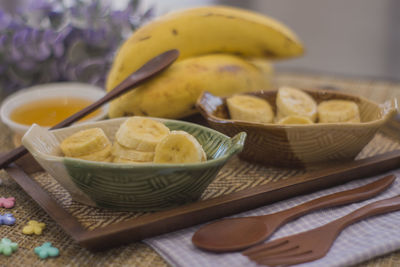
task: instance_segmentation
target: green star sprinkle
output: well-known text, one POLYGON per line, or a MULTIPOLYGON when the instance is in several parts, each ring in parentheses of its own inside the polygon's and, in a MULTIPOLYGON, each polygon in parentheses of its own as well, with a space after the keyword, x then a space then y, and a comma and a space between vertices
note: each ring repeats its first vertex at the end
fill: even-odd
POLYGON ((55 257, 59 255, 59 250, 56 248, 52 246, 51 242, 45 242, 40 246, 35 248, 34 251, 41 259, 45 259, 49 257, 55 257))
POLYGON ((7 238, 2 238, 0 244, 0 254, 4 254, 5 256, 9 256, 15 251, 18 249, 18 244, 14 242, 7 238))

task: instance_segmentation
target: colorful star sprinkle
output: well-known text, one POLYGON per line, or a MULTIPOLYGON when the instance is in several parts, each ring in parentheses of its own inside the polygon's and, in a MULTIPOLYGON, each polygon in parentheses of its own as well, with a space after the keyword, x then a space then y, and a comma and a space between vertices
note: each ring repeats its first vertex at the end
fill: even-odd
POLYGON ((7 238, 2 238, 0 242, 0 254, 4 254, 5 256, 9 256, 15 251, 18 249, 18 244, 14 242, 7 238))
POLYGON ((0 225, 13 225, 15 223, 15 219, 11 213, 7 213, 3 215, 0 214, 0 225))
POLYGON ((15 198, 13 197, 6 198, 2 197, 0 197, 0 207, 9 208, 10 208, 14 207, 15 203, 15 198))
POLYGON ((41 259, 45 259, 49 257, 55 257, 59 255, 59 250, 56 248, 52 246, 51 242, 46 242, 42 244, 44 245, 35 248, 34 251, 41 259))
POLYGON ((37 234, 35 235, 40 235, 42 234, 42 230, 44 229, 46 225, 44 223, 35 221, 36 220, 30 220, 27 225, 23 228, 22 233, 28 235, 37 234))

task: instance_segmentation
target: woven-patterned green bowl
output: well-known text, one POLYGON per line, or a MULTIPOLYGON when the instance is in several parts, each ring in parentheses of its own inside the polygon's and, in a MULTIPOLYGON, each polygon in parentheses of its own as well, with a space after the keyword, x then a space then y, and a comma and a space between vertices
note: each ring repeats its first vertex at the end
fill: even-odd
POLYGON ((155 119, 162 122, 172 130, 183 130, 195 136, 205 150, 208 160, 204 162, 192 164, 159 164, 151 163, 132 165, 134 164, 96 162, 66 157, 62 157, 59 147, 60 141, 74 133, 81 130, 94 127, 101 127, 112 142, 119 125, 127 118, 120 118, 77 125, 57 130, 49 131, 37 125, 33 125, 24 136, 22 140, 23 144, 45 170, 55 178, 71 195, 74 200, 88 205, 119 210, 142 211, 156 211, 180 205, 197 200, 230 157, 242 150, 246 135, 244 132, 239 134, 232 138, 211 129, 187 122, 162 119, 155 119))

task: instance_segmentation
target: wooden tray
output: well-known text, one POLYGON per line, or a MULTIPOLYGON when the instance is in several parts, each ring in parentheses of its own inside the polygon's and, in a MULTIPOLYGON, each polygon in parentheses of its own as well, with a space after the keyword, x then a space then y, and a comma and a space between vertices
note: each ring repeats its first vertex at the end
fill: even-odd
MULTIPOLYGON (((234 214, 302 194, 308 193, 325 188, 344 183, 351 180, 372 176, 400 167, 400 149, 393 151, 342 164, 331 166, 297 175, 288 178, 266 183, 220 196, 202 200, 176 208, 159 212, 143 214, 134 218, 116 220, 100 227, 87 227, 78 216, 71 213, 63 204, 65 197, 60 199, 28 174, 40 170, 29 160, 21 161, 19 166, 14 164, 5 169, 8 173, 21 187, 29 195, 60 225, 65 232, 69 235, 80 245, 91 250, 100 250, 139 240, 202 223, 215 219, 234 214)), ((400 122, 392 121, 379 134, 395 142, 400 146, 400 122)))

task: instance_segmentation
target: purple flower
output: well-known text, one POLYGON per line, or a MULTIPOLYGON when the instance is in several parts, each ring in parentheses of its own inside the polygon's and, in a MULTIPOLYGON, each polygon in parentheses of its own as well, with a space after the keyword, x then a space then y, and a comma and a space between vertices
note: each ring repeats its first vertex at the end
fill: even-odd
POLYGON ((114 10, 108 5, 109 1, 103 0, 86 1, 74 0, 14 0, 12 1, 0 1, 0 87, 5 91, 0 93, 7 94, 19 89, 39 83, 59 81, 75 81, 88 82, 103 86, 107 72, 111 64, 116 50, 124 38, 151 16, 150 10, 142 14, 137 13, 138 0, 130 0, 123 10, 114 10))

